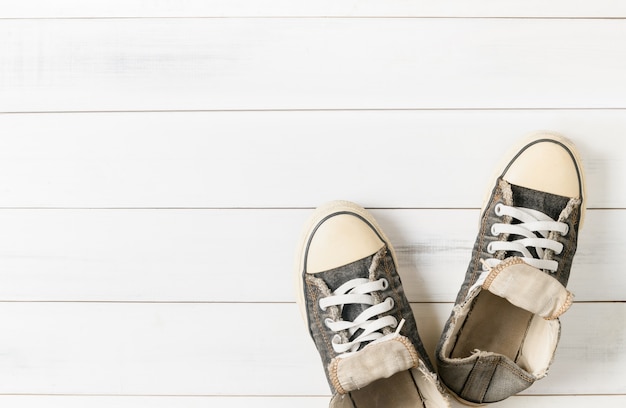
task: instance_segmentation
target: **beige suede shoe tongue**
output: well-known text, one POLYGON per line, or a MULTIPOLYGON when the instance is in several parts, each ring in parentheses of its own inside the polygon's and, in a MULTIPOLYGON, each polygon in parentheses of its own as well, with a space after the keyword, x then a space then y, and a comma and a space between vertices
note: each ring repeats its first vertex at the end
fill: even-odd
POLYGON ((542 271, 527 264, 521 258, 510 258, 492 269, 482 285, 483 289, 488 290, 494 294, 504 298, 514 305, 538 315, 548 320, 556 319, 571 306, 573 299, 573 294, 554 278, 542 271))
POLYGON ((394 374, 417 366, 419 359, 414 347, 410 341, 404 336, 397 336, 383 342, 370 344, 361 350, 351 355, 344 357, 337 357, 332 360, 328 368, 331 380, 338 393, 342 394, 362 388, 376 380, 389 377, 394 374))

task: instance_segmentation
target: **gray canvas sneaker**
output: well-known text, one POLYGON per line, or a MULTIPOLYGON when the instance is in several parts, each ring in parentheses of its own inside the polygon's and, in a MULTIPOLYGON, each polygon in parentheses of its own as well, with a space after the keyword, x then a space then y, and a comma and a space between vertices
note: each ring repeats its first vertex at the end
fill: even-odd
POLYGON ((460 401, 472 405, 500 401, 523 390, 546 375, 553 358, 560 335, 559 317, 571 306, 573 296, 566 288, 577 243, 578 232, 584 216, 584 182, 581 164, 574 146, 566 139, 553 133, 535 133, 507 158, 482 209, 479 231, 465 278, 436 350, 436 359, 441 380, 460 401))
POLYGON ((397 263, 393 248, 370 214, 356 204, 344 201, 336 201, 317 208, 305 229, 296 259, 297 298, 304 319, 320 354, 333 395, 330 402, 330 408, 416 408, 443 408, 449 406, 418 335, 416 324, 397 272, 397 263))

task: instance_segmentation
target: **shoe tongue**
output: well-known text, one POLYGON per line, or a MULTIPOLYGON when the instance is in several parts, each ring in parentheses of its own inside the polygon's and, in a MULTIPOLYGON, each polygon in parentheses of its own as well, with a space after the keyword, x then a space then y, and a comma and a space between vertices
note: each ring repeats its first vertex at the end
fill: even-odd
POLYGON ((566 206, 570 199, 570 198, 530 189, 523 187, 510 184, 512 194, 513 206, 532 209, 539 211, 547 215, 556 221, 559 217, 562 211, 566 206))
POLYGON ((418 365, 419 359, 416 351, 413 345, 406 337, 398 335, 388 340, 371 344, 359 351, 347 356, 334 358, 328 367, 330 378, 335 389, 341 394, 360 389, 381 378, 387 378, 399 372, 408 370, 418 365))
POLYGON ((544 272, 527 264, 520 258, 515 257, 507 259, 492 269, 482 285, 483 289, 507 300, 514 305, 538 315, 548 320, 555 319, 565 312, 571 305, 573 300, 573 294, 567 290, 561 283, 551 276, 544 272))

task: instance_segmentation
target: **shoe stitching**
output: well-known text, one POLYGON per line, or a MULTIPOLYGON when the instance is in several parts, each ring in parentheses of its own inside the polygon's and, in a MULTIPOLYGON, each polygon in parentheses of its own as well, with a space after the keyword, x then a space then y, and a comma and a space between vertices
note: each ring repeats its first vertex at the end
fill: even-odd
MULTIPOLYGON (((497 367, 501 367, 518 378, 526 382, 531 386, 536 380, 520 372, 518 367, 513 367, 506 361, 499 357, 497 361, 485 361, 483 360, 482 364, 494 366, 493 373, 489 381, 480 394, 481 394, 480 403, 484 403, 484 398, 494 378, 495 372, 497 369, 497 367)), ((467 384, 472 381, 476 374, 474 374, 474 370, 473 368, 468 379, 464 385, 462 392, 465 390, 467 384)), ((474 365, 480 361, 482 360, 477 360, 474 365)))
POLYGON ((521 258, 517 257, 512 257, 499 264, 492 268, 490 272, 482 286, 483 289, 487 290, 502 270, 511 266, 519 264, 524 264, 524 262, 521 258))
POLYGON ((480 358, 477 362, 478 363, 483 364, 488 367, 485 368, 491 371, 491 375, 488 382, 487 382, 483 386, 481 383, 481 388, 479 393, 480 397, 480 402, 483 402, 486 394, 493 380, 497 366, 498 368, 499 359, 495 361, 491 360, 484 362, 486 363, 481 363, 481 362, 480 358))
POLYGON ((342 386, 338 377, 338 366, 339 362, 337 358, 334 358, 331 362, 329 366, 329 373, 332 384, 339 394, 346 394, 348 393, 342 386))
MULTIPOLYGON (((397 311, 395 315, 399 322, 404 317, 400 306, 404 307, 403 302, 392 274, 395 269, 395 264, 393 263, 393 259, 389 260, 387 248, 384 248, 380 251, 384 251, 384 255, 382 259, 382 265, 379 264, 387 277, 391 288, 397 299, 399 299, 397 307, 397 311)), ((417 367, 419 360, 419 356, 411 340, 404 336, 400 336, 393 339, 393 340, 400 341, 407 349, 414 363, 412 367, 417 367)))
MULTIPOLYGON (((560 281, 565 281, 566 268, 568 267, 571 268, 571 262, 570 260, 573 247, 573 239, 577 239, 572 235, 568 241, 566 247, 565 245, 565 250, 561 258, 561 262, 563 263, 557 274, 557 279, 560 281)), ((575 234, 573 231, 572 234, 575 234)))
MULTIPOLYGON (((307 287, 307 291, 315 306, 318 301, 318 291, 326 295, 330 295, 330 291, 322 280, 314 277, 306 276, 307 287), (318 290, 314 290, 315 286, 318 290)), ((378 258, 374 257, 373 262, 378 262, 370 276, 375 273, 382 266, 387 275, 390 279, 394 292, 399 297, 392 279, 391 278, 391 270, 387 256, 388 252, 386 247, 382 247, 377 254, 378 258)), ((332 385, 339 394, 349 394, 342 385, 338 377, 338 368, 339 360, 334 357, 329 364, 328 368, 329 378, 332 385)), ((316 324, 322 336, 328 350, 333 349, 326 333, 325 326, 321 322, 319 312, 317 308, 313 307, 313 312, 316 324)), ((411 342, 403 336, 393 339, 400 341, 407 349, 413 362, 413 368, 417 365, 419 358, 411 342), (407 347, 409 343, 412 347, 407 347)), ((399 312, 398 316, 403 316, 399 312)))
MULTIPOLYGON (((380 274, 378 272, 382 266, 384 271, 387 249, 386 251, 386 247, 383 247, 375 254, 370 265, 369 270, 368 277, 370 281, 376 280, 380 274)), ((374 298, 377 303, 381 303, 383 301, 383 297, 381 296, 381 292, 376 291, 371 294, 374 298)), ((384 327, 382 333, 386 335, 391 333, 390 327, 384 327)), ((389 279, 386 280, 389 282, 389 279)), ((400 321, 400 319, 397 320, 400 321)))
POLYGON ((566 255, 568 256, 570 268, 571 266, 571 260, 574 254, 570 255, 570 252, 575 251, 575 246, 578 239, 578 228, 580 213, 580 201, 579 205, 573 208, 571 214, 569 215, 571 218, 573 232, 572 239, 569 240, 566 251, 566 255))
MULTIPOLYGON (((518 371, 521 370, 517 365, 514 370, 506 361, 499 361, 497 364, 507 369, 513 374, 517 376, 523 380, 530 383, 534 383, 536 379, 518 371)), ((448 361, 441 361, 440 359, 440 364, 442 367, 454 369, 457 367, 470 364, 473 364, 473 361, 462 361, 460 362, 450 361, 450 359, 445 359, 448 361)))
POLYGON ((520 369, 516 366, 515 367, 511 367, 506 361, 501 361, 501 360, 497 362, 497 365, 502 367, 517 377, 531 384, 535 383, 535 379, 526 375, 523 373, 519 372, 520 369))
POLYGON ((535 381, 535 379, 529 377, 519 372, 519 367, 511 367, 511 365, 501 358, 494 362, 496 367, 495 366, 494 372, 482 396, 483 400, 493 381, 495 376, 495 372, 499 366, 506 370, 510 373, 524 381, 532 385, 535 381))
MULTIPOLYGON (((520 369, 517 367, 513 367, 506 361, 499 357, 497 361, 487 361, 483 360, 481 364, 493 366, 495 365, 494 374, 497 367, 501 367, 513 375, 531 385, 535 382, 535 379, 530 377, 519 371, 520 369)), ((473 387, 472 383, 477 374, 475 372, 474 368, 477 363, 481 360, 476 360, 468 377, 460 393, 464 395, 464 391, 469 383, 472 388, 473 387)), ((482 392, 481 403, 482 403, 487 391, 489 386, 493 379, 493 374, 489 382, 482 392)))
POLYGON ((567 311, 572 304, 573 302, 573 297, 574 297, 572 293, 568 291, 566 299, 562 306, 552 315, 548 317, 544 317, 544 319, 549 321, 557 319, 560 316, 567 311))
POLYGON ((402 310, 404 307, 404 303, 396 285, 394 277, 392 273, 395 269, 395 265, 392 258, 391 260, 386 256, 388 252, 385 249, 385 255, 383 259, 383 270, 388 278, 389 285, 398 301, 396 305, 396 311, 395 316, 397 319, 399 321, 403 319, 403 315, 402 310), (393 268, 391 267, 393 264, 393 268))
MULTIPOLYGON (((403 310, 405 306, 403 298, 398 291, 399 287, 395 284, 395 280, 391 273, 395 270, 395 263, 393 263, 393 259, 390 260, 386 255, 383 259, 383 270, 388 278, 392 290, 398 300, 397 305, 397 311, 395 315, 399 322, 404 318, 402 310, 403 310)), ((420 360, 419 355, 412 341, 405 336, 401 336, 393 339, 401 342, 408 350, 414 363, 413 367, 417 367, 420 360)), ((387 250, 385 254, 388 254, 387 250)))
MULTIPOLYGON (((501 195, 502 202, 508 205, 513 205, 513 199, 511 187, 509 183, 504 180, 499 180, 499 187, 502 194, 501 195)), ((500 260, 504 260, 506 256, 506 250, 501 250, 496 252, 495 258, 500 260)), ((513 219, 510 215, 506 215, 501 218, 501 222, 505 224, 511 224, 513 219)), ((501 233, 498 239, 500 241, 507 241, 510 235, 509 233, 501 233)))
POLYGON ((327 350, 331 350, 332 346, 324 329, 326 329, 322 325, 320 319, 319 313, 316 306, 318 301, 317 291, 313 290, 313 284, 316 282, 308 281, 313 279, 308 276, 306 278, 308 284, 307 287, 307 291, 309 295, 312 299, 314 307, 312 307, 315 320, 317 326, 321 335, 326 346, 327 350))
MULTIPOLYGON (((333 386, 339 394, 346 394, 349 392, 344 389, 338 377, 339 359, 334 358, 329 365, 329 375, 331 382, 333 386)), ((414 368, 418 366, 420 360, 418 355, 414 348, 414 347, 410 340, 403 336, 399 336, 390 340, 400 342, 406 349, 413 363, 410 368, 414 368)), ((397 355, 392 357, 399 361, 401 360, 397 355)), ((355 383, 355 388, 357 388, 355 383)))
MULTIPOLYGON (((467 398, 466 395, 467 395, 466 390, 468 391, 472 388, 475 387, 474 383, 474 379, 477 375, 476 365, 480 363, 485 365, 490 364, 488 365, 493 365, 493 361, 486 361, 482 362, 479 357, 473 364, 472 368, 468 377, 465 382, 460 394, 463 398, 467 398)), ((482 402, 482 398, 476 402, 482 402)))
POLYGON ((464 290, 462 294, 462 298, 465 298, 467 296, 467 292, 473 283, 476 279, 477 274, 482 253, 484 245, 484 241, 488 218, 495 204, 501 197, 502 192, 499 185, 494 192, 491 201, 484 214, 479 233, 477 249, 474 259, 474 264, 467 287, 464 290))
POLYGON ((410 356, 413 362, 413 364, 411 368, 417 367, 419 361, 419 357, 412 343, 409 339, 404 336, 400 336, 392 339, 393 340, 397 341, 403 344, 409 353, 410 356))
MULTIPOLYGON (((333 357, 328 368, 329 376, 331 383, 339 394, 346 394, 346 392, 341 385, 338 378, 337 369, 338 362, 333 357)), ((332 350, 332 346, 329 340, 325 329, 320 320, 319 312, 315 306, 313 308, 313 312, 318 330, 322 336, 324 342, 328 351, 332 350)), ((307 276, 307 290, 313 301, 313 305, 316 305, 318 301, 317 291, 312 289, 315 285, 319 291, 318 282, 315 282, 315 279, 307 276)))
POLYGON ((577 227, 580 205, 581 201, 580 198, 571 198, 559 216, 559 221, 564 222, 569 218, 571 224, 570 231, 571 236, 567 239, 564 252, 560 257, 561 261, 568 260, 565 264, 561 265, 554 277, 561 282, 565 280, 565 271, 571 268, 571 258, 570 254, 573 249, 575 240, 577 239, 577 227), (568 269, 566 264, 570 267, 568 269))

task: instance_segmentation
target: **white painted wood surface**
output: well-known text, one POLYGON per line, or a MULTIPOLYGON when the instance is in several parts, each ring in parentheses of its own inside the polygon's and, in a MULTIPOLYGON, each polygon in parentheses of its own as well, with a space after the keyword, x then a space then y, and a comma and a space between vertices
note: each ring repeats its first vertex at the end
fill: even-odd
POLYGON ((318 357, 293 302, 291 267, 296 237, 311 208, 329 199, 349 199, 371 208, 398 251, 401 273, 427 347, 432 352, 464 273, 477 228, 478 208, 497 159, 523 134, 536 129, 553 129, 573 138, 581 150, 588 180, 588 212, 570 282, 577 301, 563 318, 562 340, 551 374, 521 395, 499 403, 497 407, 623 407, 626 403, 626 281, 620 261, 626 224, 626 78, 626 5, 620 1, 481 1, 265 0, 0 1, 0 406, 20 408, 55 407, 189 408, 204 407, 325 407, 329 392, 318 357))
MULTIPOLYGON (((69 408, 83 408, 87 405, 91 408, 109 408, 113 406, 121 408, 201 408, 212 407, 229 408, 254 407, 291 408, 295 407, 308 408, 328 408, 328 397, 324 396, 292 397, 268 397, 264 396, 246 397, 151 397, 137 396, 133 397, 119 396, 95 396, 0 396, 0 403, 13 408, 47 408, 51 406, 69 408)), ((570 408, 574 406, 589 406, 593 404, 606 408, 622 408, 626 402, 625 396, 513 396, 506 403, 498 405, 513 408, 570 408)), ((458 408, 463 406, 453 401, 453 407, 458 408)))
MULTIPOLYGON (((0 355, 0 375, 3 393, 12 394, 177 395, 326 395, 328 388, 322 366, 295 304, 257 303, 57 303, 10 302, 0 304, 0 322, 4 332, 0 340, 0 348, 11 352, 0 355)), ((626 394, 623 370, 626 359, 626 345, 615 342, 616 323, 626 321, 626 304, 610 303, 576 303, 562 320, 562 339, 549 376, 523 393, 530 394, 626 394)), ((453 303, 417 303, 413 308, 426 349, 433 350, 453 303)))
POLYGON ((618 187, 626 175, 625 135, 626 131, 626 110, 523 110, 451 111, 423 111, 245 112, 125 113, 13 115, 0 115, 0 167, 0 207, 118 208, 123 207, 212 207, 314 207, 325 201, 347 197, 369 207, 388 208, 478 208, 498 160, 522 135, 537 129, 550 129, 564 133, 577 142, 581 150, 588 181, 588 208, 626 208, 626 189, 618 187))
MULTIPOLYGON (((0 299, 14 301, 112 301, 233 302, 291 302, 295 300, 290 276, 293 263, 292 249, 311 210, 263 209, 191 210, 10 210, 0 210, 0 226, 12 234, 0 234, 0 299), (233 288, 233 274, 242 283, 233 288)), ((387 209, 372 211, 396 249, 408 298, 415 302, 453 302, 464 275, 478 228, 479 210, 429 209, 421 210, 387 209)), ((626 210, 589 210, 569 285, 579 301, 589 302, 626 301, 626 275, 617 273, 622 267, 621 251, 626 247, 626 239, 619 227, 626 224, 626 210)))
POLYGON ((515 0, 504 2, 488 0, 478 0, 470 2, 462 0, 423 0, 417 1, 389 0, 382 2, 375 0, 189 0, 96 0, 87 2, 79 0, 57 0, 51 3, 39 0, 22 0, 18 2, 7 0, 0 0, 3 18, 42 18, 111 17, 232 17, 240 16, 251 17, 267 16, 274 17, 450 17, 554 17, 558 18, 603 17, 613 18, 626 16, 626 6, 621 0, 598 0, 591 2, 576 2, 574 7, 571 1, 561 0, 548 2, 539 0, 515 0))
POLYGON ((624 72, 626 65, 626 49, 621 42, 626 36, 626 19, 419 19, 211 18, 207 19, 93 19, 3 20, 0 29, 2 70, 0 112, 35 111, 309 109, 558 108, 626 108, 624 72))

